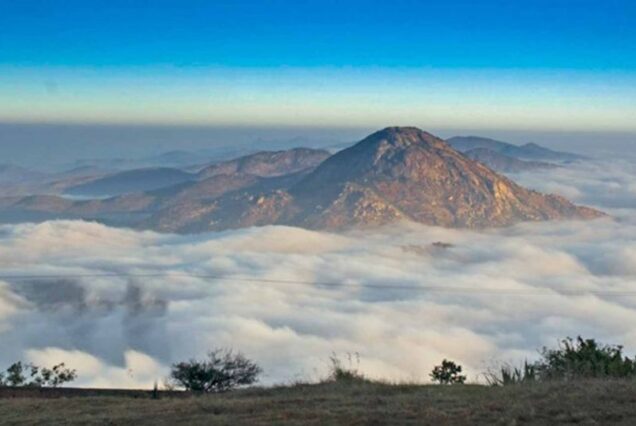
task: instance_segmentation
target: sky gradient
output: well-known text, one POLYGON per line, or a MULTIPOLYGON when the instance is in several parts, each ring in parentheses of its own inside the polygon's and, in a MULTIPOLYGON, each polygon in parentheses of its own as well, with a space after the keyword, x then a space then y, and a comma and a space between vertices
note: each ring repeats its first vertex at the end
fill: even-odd
POLYGON ((418 2, 252 1, 26 1, 0 3, 0 122, 53 122, 303 126, 380 126, 392 124, 411 124, 451 128, 475 128, 636 131, 636 3, 626 0, 480 1, 418 2))

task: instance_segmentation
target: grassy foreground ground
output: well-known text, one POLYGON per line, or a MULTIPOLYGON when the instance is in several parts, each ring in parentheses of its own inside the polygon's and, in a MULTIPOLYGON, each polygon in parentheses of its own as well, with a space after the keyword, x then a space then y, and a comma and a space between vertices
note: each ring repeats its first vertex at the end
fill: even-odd
POLYGON ((249 389, 222 394, 183 398, 163 397, 157 400, 114 396, 97 396, 46 399, 40 398, 13 398, 0 399, 0 424, 53 424, 60 425, 83 424, 135 425, 212 424, 294 424, 301 425, 348 424, 421 424, 442 425, 469 424, 473 425, 566 424, 636 424, 636 381, 588 380, 584 381, 496 387, 472 385, 441 386, 427 385, 390 385, 371 383, 329 383, 262 389, 249 389))

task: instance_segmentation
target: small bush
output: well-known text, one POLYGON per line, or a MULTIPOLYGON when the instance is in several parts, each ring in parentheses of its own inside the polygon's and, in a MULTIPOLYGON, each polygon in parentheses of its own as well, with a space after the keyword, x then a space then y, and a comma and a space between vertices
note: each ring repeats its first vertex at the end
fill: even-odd
POLYGON ((71 382, 77 378, 76 370, 67 369, 63 363, 53 366, 51 369, 37 366, 33 364, 26 364, 19 361, 13 364, 7 369, 5 373, 0 373, 0 386, 27 387, 57 387, 65 383, 71 382))
POLYGON ((456 364, 455 362, 444 359, 441 365, 435 366, 430 374, 431 380, 440 384, 463 384, 466 379, 466 375, 461 375, 462 369, 461 365, 456 364))
POLYGON ((628 377, 636 375, 636 365, 634 361, 622 355, 623 346, 603 345, 599 344, 593 339, 584 339, 579 336, 576 340, 569 338, 562 340, 557 349, 549 349, 544 347, 541 352, 542 359, 536 363, 537 373, 541 379, 568 379, 577 378, 610 377, 615 378, 628 377))
POLYGON ((207 360, 191 360, 172 365, 171 378, 176 385, 195 392, 221 392, 233 389, 238 387, 255 383, 262 371, 259 366, 239 353, 234 353, 230 350, 220 349, 209 352, 207 360))
POLYGON ((497 373, 490 372, 486 373, 485 376, 487 383, 494 386, 503 386, 515 384, 523 384, 535 382, 538 380, 537 369, 535 364, 531 364, 526 361, 521 368, 512 366, 508 364, 501 366, 497 373))
POLYGON ((366 379, 363 374, 359 372, 360 356, 357 352, 353 354, 347 353, 346 357, 347 357, 348 366, 344 366, 340 358, 334 353, 329 357, 331 364, 330 369, 330 373, 327 380, 343 383, 347 383, 365 381, 366 379))
POLYGON ((485 373, 487 382, 493 385, 503 385, 532 383, 537 381, 560 380, 568 380, 584 378, 624 378, 636 376, 636 362, 622 354, 623 346, 615 345, 603 345, 598 343, 593 339, 584 339, 579 336, 575 339, 567 338, 561 341, 556 349, 551 349, 544 347, 540 352, 542 358, 532 364, 525 362, 522 368, 517 368, 506 365, 502 366, 497 373, 485 373))

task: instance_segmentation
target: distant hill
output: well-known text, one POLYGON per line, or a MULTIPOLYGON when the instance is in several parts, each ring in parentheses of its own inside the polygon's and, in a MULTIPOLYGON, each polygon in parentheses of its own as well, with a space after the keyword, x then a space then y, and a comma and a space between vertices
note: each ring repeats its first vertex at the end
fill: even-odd
POLYGON ((466 152, 478 148, 484 148, 494 152, 519 159, 551 161, 573 161, 585 159, 586 157, 576 154, 551 150, 534 143, 530 143, 520 146, 488 138, 473 136, 456 136, 446 140, 447 143, 460 152, 466 152))
MULTIPOLYGON (((216 176, 235 176, 239 181, 246 176, 263 177, 269 177, 280 176, 298 172, 305 169, 317 166, 330 155, 327 151, 304 148, 296 148, 285 151, 265 151, 256 153, 230 160, 199 167, 197 171, 187 171, 179 169, 162 167, 137 169, 113 173, 71 186, 66 189, 65 193, 72 196, 95 197, 114 196, 138 192, 145 192, 190 183, 194 185, 216 176)), ((168 155, 181 156, 180 152, 168 153, 168 155)), ((199 191, 205 185, 199 185, 199 191)))
POLYGON ((271 177, 294 173, 316 166, 329 157, 330 153, 326 150, 322 150, 306 148, 294 148, 289 150, 277 151, 265 151, 256 153, 220 163, 211 165, 202 169, 198 174, 198 179, 203 179, 218 175, 246 174, 263 177, 271 177))
POLYGON ((485 148, 474 148, 464 152, 467 157, 479 162, 498 172, 509 173, 516 173, 525 171, 529 171, 545 169, 551 169, 560 167, 552 163, 536 161, 522 160, 485 148))
POLYGON ((145 225, 162 231, 193 232, 273 224, 293 225, 315 229, 341 229, 353 226, 375 226, 399 220, 410 220, 427 224, 454 227, 476 227, 509 225, 515 222, 573 218, 584 219, 599 217, 603 214, 588 208, 576 206, 559 196, 542 194, 521 187, 478 162, 472 160, 454 150, 441 139, 416 128, 388 128, 371 135, 355 145, 333 155, 314 170, 287 189, 281 188, 269 192, 251 189, 227 193, 210 203, 177 207, 156 213, 145 225))
MULTIPOLYGON (((298 148, 287 151, 262 152, 211 165, 192 173, 166 168, 142 169, 92 176, 98 170, 90 165, 55 175, 59 179, 47 184, 46 188, 65 191, 68 196, 62 197, 51 195, 16 196, 9 192, 10 197, 0 198, 0 222, 16 222, 20 217, 35 218, 39 221, 56 218, 82 218, 104 221, 108 223, 132 225, 139 220, 160 210, 179 207, 180 216, 190 210, 184 217, 191 217, 198 205, 208 205, 217 198, 227 193, 247 188, 257 191, 263 191, 289 187, 328 157, 329 152, 313 149, 298 148), (102 199, 110 194, 116 195, 102 199)), ((172 220, 185 220, 175 216, 172 220)))
POLYGON ((45 176, 45 174, 40 172, 35 171, 11 164, 5 164, 0 164, 0 183, 18 183, 26 181, 30 181, 35 179, 39 179, 45 176))
POLYGON ((93 196, 97 197, 121 195, 126 193, 147 191, 181 183, 195 180, 195 175, 178 169, 170 168, 148 168, 125 171, 109 175, 84 183, 68 188, 65 192, 70 195, 79 196, 93 196))
POLYGON ((168 167, 166 168, 176 168, 184 170, 194 166, 199 168, 203 165, 215 162, 223 161, 252 153, 255 151, 244 147, 220 147, 216 148, 202 149, 192 151, 184 150, 173 150, 160 153, 155 155, 136 158, 90 158, 78 159, 71 163, 66 165, 66 169, 74 168, 91 167, 116 171, 120 171, 136 169, 168 167))
MULTIPOLYGON (((110 175, 73 187, 81 193, 127 193, 106 199, 73 200, 50 195, 0 198, 0 217, 19 218, 20 214, 40 218, 81 218, 163 231, 189 233, 274 224, 329 230, 374 226, 405 220, 440 226, 473 228, 511 225, 516 222, 564 219, 590 219, 604 215, 592 209, 576 206, 560 196, 542 194, 524 188, 454 149, 441 139, 416 128, 393 127, 374 133, 356 144, 331 156, 325 151, 305 149, 259 153, 205 167, 196 174, 168 168, 140 169, 110 175)), ((504 157, 506 164, 518 164, 513 160, 504 157)))

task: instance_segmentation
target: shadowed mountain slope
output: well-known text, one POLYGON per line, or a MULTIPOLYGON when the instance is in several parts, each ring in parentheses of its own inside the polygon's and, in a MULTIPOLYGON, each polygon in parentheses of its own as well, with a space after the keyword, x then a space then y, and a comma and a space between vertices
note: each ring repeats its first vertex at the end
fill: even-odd
POLYGON ((466 152, 476 148, 484 148, 495 152, 501 154, 519 159, 551 161, 572 161, 586 159, 586 157, 576 154, 551 150, 534 143, 528 143, 520 146, 487 138, 474 136, 458 136, 447 139, 447 143, 460 152, 466 152))
POLYGON ((265 177, 274 177, 298 172, 310 168, 315 167, 330 156, 329 151, 306 148, 293 148, 293 149, 282 151, 264 151, 242 157, 221 163, 208 166, 201 170, 198 174, 199 179, 203 179, 219 175, 232 175, 237 173, 265 177))
POLYGON ((77 196, 94 196, 98 197, 122 195, 127 193, 147 191, 181 183, 195 180, 195 175, 178 169, 170 168, 149 168, 145 169, 136 169, 120 172, 102 177, 96 179, 67 189, 66 194, 77 196))
POLYGON ((251 190, 233 192, 220 197, 213 202, 177 212, 160 211, 144 225, 165 231, 194 232, 270 224, 284 224, 316 229, 336 230, 356 226, 376 226, 399 220, 409 220, 434 225, 472 228, 509 225, 517 222, 564 219, 590 219, 604 215, 592 209, 576 206, 560 196, 543 194, 523 188, 480 163, 464 156, 442 140, 424 131, 410 127, 393 127, 376 132, 353 146, 334 154, 306 176, 285 190, 281 188, 269 191, 251 190), (177 224, 167 218, 181 216, 177 224))
POLYGON ((80 200, 52 195, 13 196, 0 197, 0 222, 20 222, 20 218, 38 221, 50 219, 79 218, 104 221, 110 224, 134 226, 142 219, 163 209, 173 226, 191 215, 182 212, 197 211, 200 205, 206 206, 225 194, 248 188, 254 191, 269 191, 281 188, 287 188, 299 180, 330 155, 327 151, 304 148, 296 148, 286 151, 261 152, 204 167, 199 172, 187 173, 177 169, 139 169, 111 174, 103 177, 70 177, 55 183, 63 188, 73 186, 77 191, 67 190, 70 195, 85 195, 80 200), (121 192, 121 195, 103 199, 95 198, 111 192, 121 192), (79 180, 82 185, 68 185, 79 180), (180 212, 175 217, 169 214, 174 211, 180 212))
POLYGON ((486 148, 475 148, 465 152, 464 155, 487 166, 488 167, 498 172, 509 173, 518 173, 518 172, 558 168, 556 164, 538 161, 521 160, 486 148))

